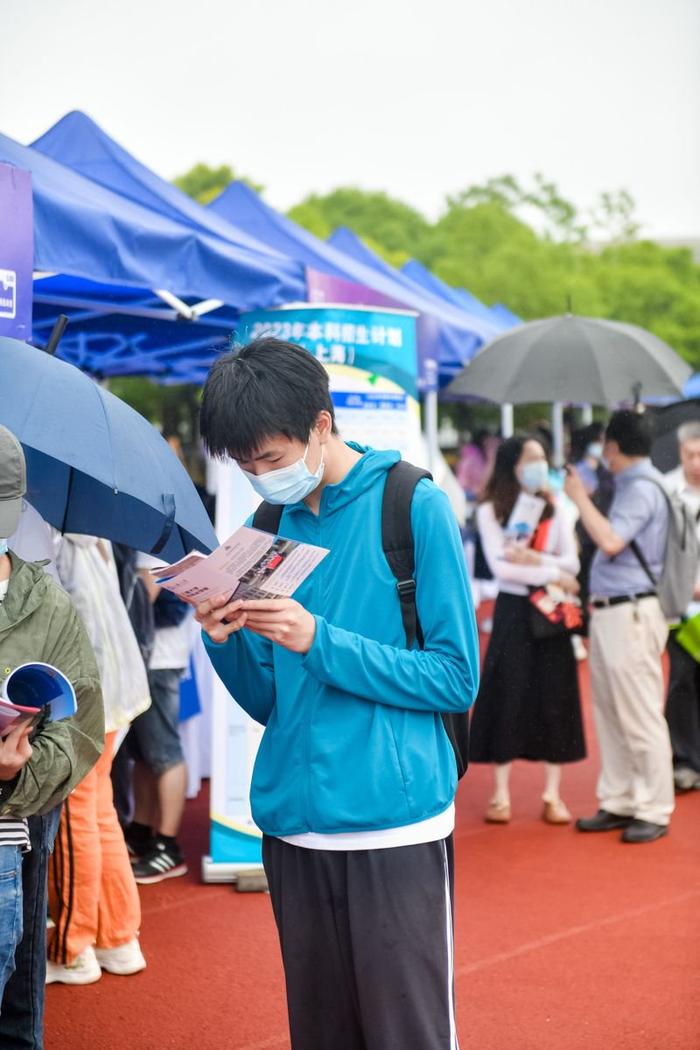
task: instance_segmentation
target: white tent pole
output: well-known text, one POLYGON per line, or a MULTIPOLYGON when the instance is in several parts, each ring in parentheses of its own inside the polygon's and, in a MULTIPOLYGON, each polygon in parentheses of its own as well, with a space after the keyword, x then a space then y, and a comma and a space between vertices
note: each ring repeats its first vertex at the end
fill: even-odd
POLYGON ((439 457, 438 428, 438 390, 428 390, 424 396, 424 424, 428 455, 428 468, 435 478, 439 457))
POLYGON ((509 403, 504 403, 501 407, 501 434, 504 439, 512 437, 514 432, 514 405, 509 403))
POLYGON ((582 426, 589 426, 593 421, 593 407, 589 404, 585 404, 581 406, 581 422, 582 426))

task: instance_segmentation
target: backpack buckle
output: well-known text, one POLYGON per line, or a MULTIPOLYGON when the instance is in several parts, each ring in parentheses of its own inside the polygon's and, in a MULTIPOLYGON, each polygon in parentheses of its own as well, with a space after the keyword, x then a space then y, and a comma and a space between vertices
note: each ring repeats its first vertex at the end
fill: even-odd
POLYGON ((397 590, 401 599, 407 598, 416 593, 416 583, 415 579, 411 577, 411 578, 397 581, 397 590))

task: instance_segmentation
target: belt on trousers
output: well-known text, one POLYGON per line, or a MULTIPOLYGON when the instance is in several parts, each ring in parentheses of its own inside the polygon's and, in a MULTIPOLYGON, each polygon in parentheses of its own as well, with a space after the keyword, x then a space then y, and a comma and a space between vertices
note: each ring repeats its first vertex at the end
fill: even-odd
POLYGON ((604 597, 592 599, 590 603, 591 607, 595 609, 600 609, 610 607, 651 597, 657 597, 657 592, 650 591, 628 595, 622 595, 610 597, 604 597))

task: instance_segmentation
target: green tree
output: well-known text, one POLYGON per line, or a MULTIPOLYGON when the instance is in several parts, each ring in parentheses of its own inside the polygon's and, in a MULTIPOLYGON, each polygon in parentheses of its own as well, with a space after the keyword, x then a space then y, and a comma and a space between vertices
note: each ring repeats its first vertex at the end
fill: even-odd
POLYGON ((289 217, 325 240, 338 227, 347 226, 365 240, 371 240, 384 256, 387 252, 393 264, 404 261, 418 252, 430 230, 430 224, 416 209, 380 191, 366 191, 351 187, 341 187, 325 195, 311 194, 288 212, 289 217))

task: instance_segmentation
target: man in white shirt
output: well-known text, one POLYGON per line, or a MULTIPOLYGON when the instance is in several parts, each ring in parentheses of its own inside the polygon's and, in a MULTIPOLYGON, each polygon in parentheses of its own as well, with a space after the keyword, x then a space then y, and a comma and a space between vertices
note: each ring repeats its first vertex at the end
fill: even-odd
MULTIPOLYGON (((700 790, 700 664, 677 642, 673 631, 669 640, 670 676, 666 712, 673 751, 675 787, 677 791, 700 790)), ((678 429, 680 465, 665 476, 669 491, 679 496, 687 505, 700 530, 700 422, 688 422, 678 429)), ((700 614, 700 565, 694 598, 687 612, 688 617, 700 614)))

